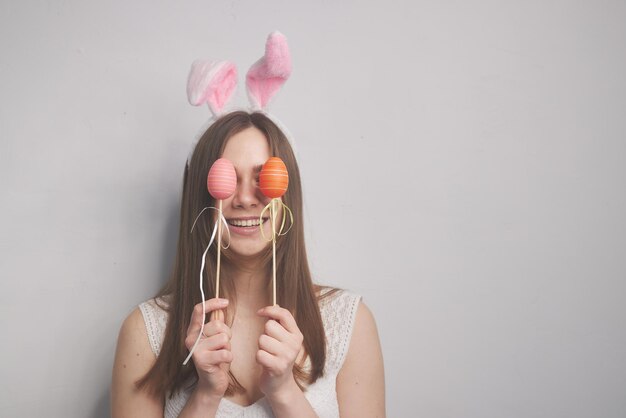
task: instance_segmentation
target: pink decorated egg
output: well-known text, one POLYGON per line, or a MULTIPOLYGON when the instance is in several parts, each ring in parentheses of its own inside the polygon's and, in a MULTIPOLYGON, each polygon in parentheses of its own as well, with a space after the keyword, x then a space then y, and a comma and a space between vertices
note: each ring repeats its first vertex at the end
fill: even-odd
POLYGON ((277 157, 270 157, 264 165, 259 175, 259 187, 264 195, 270 198, 279 198, 287 191, 289 180, 287 168, 282 160, 277 157))
POLYGON ((207 181, 208 192, 216 199, 222 200, 230 197, 234 192, 236 188, 237 180, 235 169, 231 161, 224 158, 220 158, 212 165, 209 171, 207 181))

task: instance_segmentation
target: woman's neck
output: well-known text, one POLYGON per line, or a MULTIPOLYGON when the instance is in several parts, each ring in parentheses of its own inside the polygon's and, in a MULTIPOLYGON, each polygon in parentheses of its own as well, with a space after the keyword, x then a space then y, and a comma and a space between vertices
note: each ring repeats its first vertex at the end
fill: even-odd
POLYGON ((268 278, 266 274, 260 273, 255 273, 244 272, 233 275, 233 281, 237 297, 238 305, 242 303, 254 305, 253 309, 257 304, 259 309, 264 306, 267 306, 269 301, 269 293, 268 278))
POLYGON ((257 309, 267 306, 271 303, 270 283, 271 273, 267 268, 258 262, 253 264, 249 263, 237 263, 235 268, 234 264, 230 270, 229 275, 234 285, 238 310, 244 310, 256 314, 257 309))

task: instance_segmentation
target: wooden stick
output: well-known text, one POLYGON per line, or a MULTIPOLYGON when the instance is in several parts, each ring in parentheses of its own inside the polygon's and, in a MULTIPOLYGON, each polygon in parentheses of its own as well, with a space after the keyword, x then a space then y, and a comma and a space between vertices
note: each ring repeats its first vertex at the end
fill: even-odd
POLYGON ((216 283, 216 298, 219 298, 220 280, 220 266, 221 262, 222 228, 222 223, 221 218, 223 201, 220 198, 219 203, 219 210, 217 219, 218 225, 217 253, 217 260, 216 283))
POLYGON ((276 210, 275 207, 275 199, 273 199, 271 203, 272 203, 271 210, 272 223, 273 251, 273 305, 276 306, 276 249, 276 241, 275 220, 276 222, 275 215, 276 210))

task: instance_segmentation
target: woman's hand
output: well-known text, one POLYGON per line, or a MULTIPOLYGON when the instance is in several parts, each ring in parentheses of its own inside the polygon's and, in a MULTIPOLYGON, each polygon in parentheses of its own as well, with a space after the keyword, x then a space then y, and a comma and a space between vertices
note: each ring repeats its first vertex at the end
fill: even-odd
MULTIPOLYGON (((198 389, 215 398, 222 398, 229 384, 229 368, 233 358, 230 343, 232 334, 230 328, 224 323, 222 309, 228 305, 228 300, 214 298, 205 302, 206 308, 206 313, 211 313, 211 321, 205 324, 202 336, 192 356, 193 362, 199 375, 198 389)), ((200 332, 203 318, 203 306, 200 302, 194 308, 185 341, 186 347, 191 350, 200 332)))
POLYGON ((256 312, 261 316, 269 318, 265 325, 264 333, 259 338, 259 349, 256 355, 256 360, 263 368, 260 384, 260 390, 271 400, 282 396, 286 397, 290 391, 299 390, 293 375, 293 366, 302 348, 303 336, 298 327, 295 320, 289 311, 278 306, 268 306, 256 312))

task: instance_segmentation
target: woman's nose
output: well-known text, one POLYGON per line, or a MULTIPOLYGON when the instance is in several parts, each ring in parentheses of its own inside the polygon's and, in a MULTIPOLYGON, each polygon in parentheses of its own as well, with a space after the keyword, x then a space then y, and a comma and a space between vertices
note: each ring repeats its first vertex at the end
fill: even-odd
POLYGON ((253 208, 257 207, 260 203, 259 197, 258 195, 259 191, 254 180, 243 180, 237 184, 237 188, 233 197, 233 205, 238 208, 253 208))

